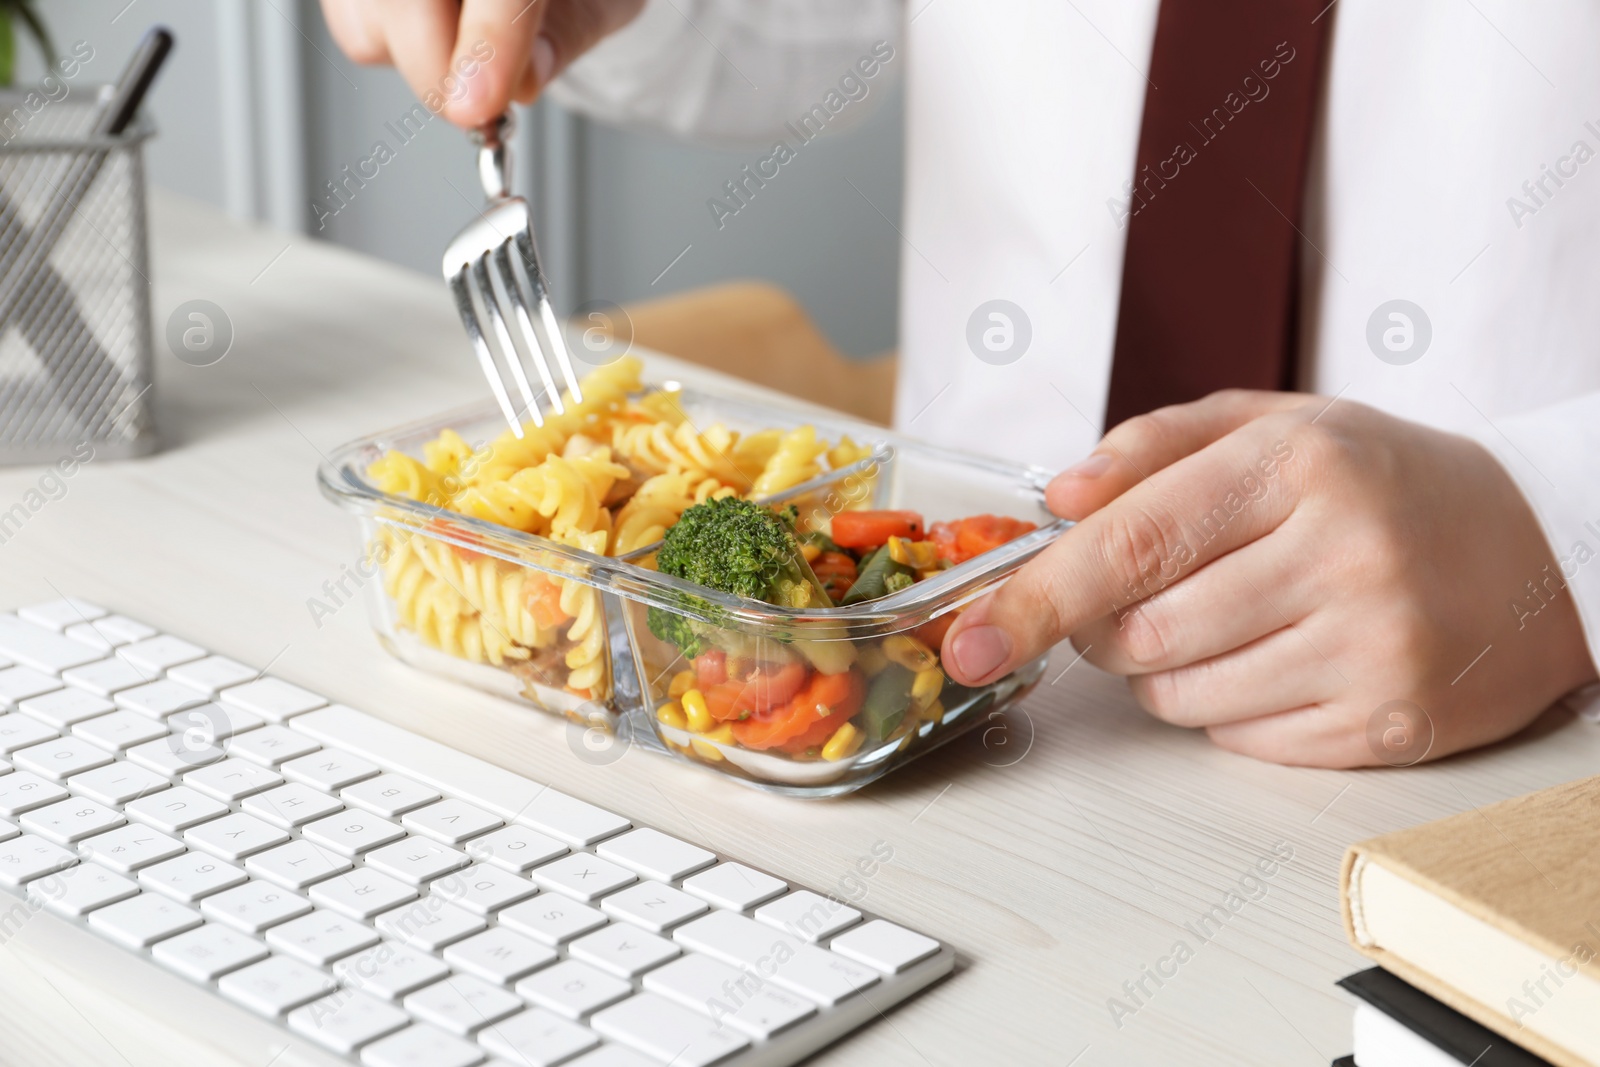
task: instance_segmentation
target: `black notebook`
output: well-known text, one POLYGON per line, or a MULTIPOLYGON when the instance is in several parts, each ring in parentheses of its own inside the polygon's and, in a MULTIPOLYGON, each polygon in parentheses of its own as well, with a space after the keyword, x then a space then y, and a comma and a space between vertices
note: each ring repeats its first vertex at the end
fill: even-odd
MULTIPOLYGON (((1516 1045, 1381 968, 1375 967, 1349 976, 1337 982, 1340 986, 1465 1065, 1476 1067, 1551 1067, 1548 1061, 1516 1045)), ((1355 1067, 1353 1056, 1336 1061, 1336 1067, 1355 1067)))

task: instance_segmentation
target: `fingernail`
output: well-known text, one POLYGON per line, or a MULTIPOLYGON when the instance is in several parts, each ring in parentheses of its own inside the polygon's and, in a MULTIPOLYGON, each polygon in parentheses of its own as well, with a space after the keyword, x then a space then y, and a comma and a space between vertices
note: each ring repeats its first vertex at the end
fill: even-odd
POLYGON ((1099 477, 1107 472, 1111 464, 1111 457, 1103 453, 1094 453, 1063 471, 1063 475, 1088 479, 1099 477))
POLYGON ((550 78, 554 67, 555 55, 553 44, 547 36, 539 35, 533 45, 531 59, 532 67, 538 88, 542 90, 550 78))
POLYGON ((1011 657, 1012 643, 1008 634, 1000 628, 992 625, 978 625, 957 635, 951 647, 951 653, 959 673, 971 682, 978 682, 1003 665, 1011 657))

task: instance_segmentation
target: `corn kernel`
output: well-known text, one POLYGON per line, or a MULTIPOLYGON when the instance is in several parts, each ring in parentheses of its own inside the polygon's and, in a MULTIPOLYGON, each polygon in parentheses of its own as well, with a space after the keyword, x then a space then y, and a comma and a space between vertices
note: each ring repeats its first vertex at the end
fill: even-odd
POLYGON ((703 695, 698 689, 692 688, 685 692, 681 700, 682 707, 686 717, 688 730, 702 735, 712 729, 714 723, 703 695))
POLYGON ((869 676, 875 676, 888 666, 890 661, 878 645, 864 645, 859 650, 858 661, 864 672, 869 676))
POLYGON ((708 740, 726 745, 735 743, 735 737, 731 725, 727 723, 723 724, 704 735, 708 740))
POLYGON ((864 736, 857 728, 847 722, 839 727, 821 749, 821 755, 824 760, 836 761, 853 755, 861 746, 864 736))
POLYGON ((925 721, 937 721, 942 719, 945 714, 946 710, 941 701, 936 699, 929 705, 920 711, 920 718, 925 721))
POLYGON ((693 752, 706 759, 714 762, 724 760, 722 752, 713 745, 698 738, 690 742, 693 752))
POLYGON ((678 701, 674 700, 662 704, 657 711, 658 721, 665 725, 681 730, 686 728, 687 722, 684 712, 678 701))
POLYGON ((939 696, 945 683, 945 676, 939 667, 933 666, 918 672, 914 678, 911 690, 912 703, 919 713, 929 707, 939 696))
POLYGON ((885 639, 882 644, 882 650, 889 660, 915 672, 919 672, 937 665, 937 657, 922 641, 906 634, 895 634, 885 639))
POLYGON ((686 669, 675 674, 669 684, 668 695, 674 699, 680 698, 690 689, 696 685, 697 677, 695 671, 686 669))
POLYGON ((815 562, 820 555, 822 550, 819 546, 808 542, 801 544, 800 549, 802 555, 809 564, 815 562))
POLYGON ((723 744, 731 744, 735 742, 731 727, 725 723, 716 729, 705 733, 702 738, 697 738, 690 742, 693 751, 706 759, 714 762, 724 759, 723 753, 712 742, 723 744))

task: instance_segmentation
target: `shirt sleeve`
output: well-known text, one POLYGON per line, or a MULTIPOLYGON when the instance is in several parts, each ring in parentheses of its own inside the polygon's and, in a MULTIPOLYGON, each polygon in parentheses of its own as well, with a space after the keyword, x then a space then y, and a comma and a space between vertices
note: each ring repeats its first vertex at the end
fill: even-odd
POLYGON ((648 0, 637 19, 575 62, 549 89, 556 102, 588 116, 619 125, 659 129, 686 138, 733 145, 760 143, 836 91, 853 99, 879 87, 898 71, 897 54, 903 14, 902 0, 648 0))
MULTIPOLYGON (((1542 527, 1557 562, 1555 574, 1529 575, 1537 587, 1570 590, 1592 659, 1600 665, 1600 476, 1596 475, 1593 457, 1600 454, 1600 393, 1588 393, 1548 407, 1496 419, 1469 434, 1493 453, 1517 484, 1542 527)), ((1566 702, 1586 717, 1600 722, 1600 688, 1591 684, 1569 695, 1566 702)), ((1524 596, 1523 611, 1534 612, 1539 601, 1530 593, 1524 596)), ((1514 601, 1506 610, 1518 611, 1514 601)))

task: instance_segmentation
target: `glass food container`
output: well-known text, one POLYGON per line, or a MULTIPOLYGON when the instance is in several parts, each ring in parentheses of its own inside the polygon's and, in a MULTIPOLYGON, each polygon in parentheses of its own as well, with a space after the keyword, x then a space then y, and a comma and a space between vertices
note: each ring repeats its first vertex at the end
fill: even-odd
POLYGON ((527 704, 773 792, 799 796, 831 796, 858 788, 1015 703, 1036 684, 1046 665, 1043 655, 989 685, 969 689, 947 680, 938 661, 940 636, 955 612, 1002 581, 1071 525, 1046 511, 1043 493, 1051 472, 926 445, 866 424, 684 389, 675 396, 691 422, 749 432, 813 425, 820 435, 872 442, 868 457, 765 499, 797 508, 799 529, 827 529, 832 513, 863 508, 912 509, 933 522, 979 514, 1001 515, 1038 524, 1035 529, 989 552, 877 599, 846 607, 787 609, 725 594, 654 571, 654 544, 617 559, 379 490, 366 470, 390 450, 416 457, 445 429, 454 429, 467 442, 490 441, 504 428, 497 410, 482 405, 347 443, 318 469, 323 493, 358 519, 361 554, 357 565, 379 639, 390 652, 409 664, 527 704), (789 737, 715 717, 717 672, 656 635, 671 615, 682 619, 745 678, 785 696, 797 680, 851 714, 822 715, 815 727, 789 737), (569 621, 543 628, 524 606, 542 596, 557 597, 569 621))

